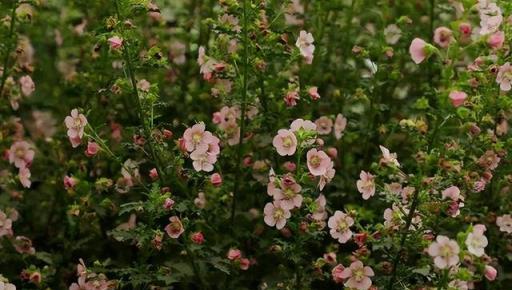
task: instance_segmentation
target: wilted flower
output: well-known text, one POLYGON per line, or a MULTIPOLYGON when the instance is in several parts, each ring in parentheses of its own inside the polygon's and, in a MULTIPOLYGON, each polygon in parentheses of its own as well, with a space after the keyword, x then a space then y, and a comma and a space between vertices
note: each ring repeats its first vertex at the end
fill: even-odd
POLYGON ((177 216, 173 216, 169 218, 170 222, 165 228, 165 230, 170 237, 176 239, 180 237, 180 236, 184 231, 183 225, 182 224, 180 220, 177 216))

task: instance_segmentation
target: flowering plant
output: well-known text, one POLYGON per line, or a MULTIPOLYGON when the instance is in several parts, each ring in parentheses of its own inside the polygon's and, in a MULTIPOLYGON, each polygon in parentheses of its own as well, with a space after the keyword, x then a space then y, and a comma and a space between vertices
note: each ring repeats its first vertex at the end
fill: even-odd
POLYGON ((512 41, 512 2, 505 0, 332 0, 328 1, 278 0, 151 0, 72 1, 16 0, 0 2, 0 149, 0 289, 262 289, 505 289, 512 281, 512 162, 512 138, 508 121, 512 116, 512 41))

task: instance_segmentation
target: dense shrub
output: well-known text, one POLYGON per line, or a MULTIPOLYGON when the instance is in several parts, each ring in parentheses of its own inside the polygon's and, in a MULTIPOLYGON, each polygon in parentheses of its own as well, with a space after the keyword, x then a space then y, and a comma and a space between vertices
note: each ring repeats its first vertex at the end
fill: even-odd
POLYGON ((511 62, 512 2, 505 0, 287 0, 109 0, 0 0, 0 151, 0 289, 416 289, 508 289, 512 282, 512 194, 511 136, 508 123, 512 115, 512 67, 511 62))

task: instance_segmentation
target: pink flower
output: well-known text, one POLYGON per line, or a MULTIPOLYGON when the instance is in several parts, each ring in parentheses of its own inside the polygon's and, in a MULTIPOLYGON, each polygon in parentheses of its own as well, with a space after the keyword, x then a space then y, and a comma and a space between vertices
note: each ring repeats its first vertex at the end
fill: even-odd
POLYGON ((340 284, 344 282, 344 278, 342 277, 342 273, 345 268, 342 264, 338 264, 332 269, 331 274, 333 279, 335 283, 340 284))
POLYGON ((197 208, 202 209, 204 209, 206 206, 207 201, 205 196, 204 192, 199 192, 197 197, 194 200, 194 204, 197 208))
POLYGON ((505 35, 503 31, 498 31, 494 33, 488 38, 487 42, 490 47, 495 50, 500 49, 502 48, 505 40, 505 35))
POLYGON ((315 101, 320 99, 321 97, 318 92, 318 87, 314 86, 315 87, 311 87, 308 89, 308 93, 312 100, 315 101))
POLYGON ((466 39, 470 37, 472 32, 472 28, 471 24, 466 22, 463 22, 459 24, 459 32, 461 33, 462 37, 466 39))
POLYGON ((484 250, 487 245, 488 245, 488 241, 485 235, 484 236, 485 226, 480 224, 481 225, 475 225, 473 231, 474 232, 469 233, 465 241, 465 243, 470 253, 478 257, 480 257, 484 255, 485 254, 484 250))
POLYGON ((350 266, 344 269, 340 276, 344 279, 348 279, 344 284, 344 286, 355 289, 360 290, 367 290, 371 287, 372 283, 370 277, 374 277, 374 272, 371 267, 365 266, 361 261, 357 260, 352 262, 350 266))
POLYGON ((31 77, 27 75, 20 77, 19 81, 21 89, 22 92, 24 96, 30 96, 35 90, 35 85, 31 77))
POLYGON ((379 145, 380 150, 381 148, 382 156, 380 162, 381 164, 392 165, 399 167, 400 167, 400 164, 397 159, 397 154, 395 153, 390 153, 389 149, 386 148, 386 147, 379 145))
POLYGON ((238 249, 229 249, 228 253, 227 254, 227 258, 232 261, 234 261, 239 260, 242 256, 242 254, 240 250, 238 249))
POLYGON ((175 203, 175 201, 174 200, 170 198, 166 198, 163 205, 163 208, 167 210, 171 210, 173 207, 175 203))
POLYGON ((375 194, 375 185, 374 176, 371 174, 361 170, 360 174, 360 178, 357 182, 356 184, 359 192, 362 194, 362 198, 365 200, 369 199, 369 198, 375 194))
POLYGON ((456 186, 452 186, 442 191, 442 197, 444 198, 448 198, 454 201, 458 201, 461 196, 460 193, 460 189, 456 186))
POLYGON ((304 58, 307 64, 311 64, 313 60, 313 54, 315 50, 315 47, 313 43, 314 41, 312 34, 307 32, 303 30, 301 30, 298 38, 296 42, 296 47, 299 48, 301 54, 304 58))
POLYGON ((73 189, 74 187, 78 182, 74 177, 71 177, 66 175, 63 180, 63 183, 66 190, 73 189))
POLYGON ((195 170, 199 172, 201 171, 210 172, 214 170, 214 168, 213 164, 215 164, 217 160, 217 155, 211 154, 205 151, 206 152, 201 152, 200 150, 196 150, 190 154, 190 157, 193 161, 193 166, 195 170))
POLYGON ((461 91, 452 91, 451 93, 450 91, 449 97, 451 102, 454 107, 458 107, 464 104, 465 99, 467 98, 467 94, 465 92, 461 91))
POLYGON ((16 290, 16 286, 13 284, 9 283, 6 281, 0 281, 0 289, 5 290, 16 290))
POLYGON ((486 265, 484 274, 487 280, 488 279, 490 281, 494 281, 497 275, 497 270, 493 267, 489 265, 486 265))
POLYGON ((303 199, 302 195, 300 195, 302 188, 294 179, 291 174, 286 174, 279 183, 280 187, 272 186, 274 182, 270 183, 267 189, 269 194, 273 196, 275 201, 280 201, 280 205, 283 209, 290 210, 297 207, 297 208, 301 207, 303 199))
POLYGON ((342 136, 347 124, 347 120, 342 114, 338 114, 335 120, 334 125, 334 133, 335 137, 337 140, 341 139, 342 136))
POLYGON ((99 151, 100 147, 99 146, 96 142, 88 142, 87 148, 85 152, 85 155, 88 157, 92 157, 96 155, 99 151))
POLYGON ((279 129, 278 134, 274 137, 273 141, 273 145, 276 149, 279 155, 284 156, 288 155, 291 156, 296 152, 297 144, 297 139, 293 131, 284 129, 279 129))
POLYGON ((280 201, 275 201, 272 203, 267 203, 264 208, 264 220, 267 225, 272 227, 275 226, 279 230, 283 228, 286 224, 287 220, 292 216, 289 210, 283 207, 280 201))
POLYGON ((151 83, 145 79, 142 79, 137 82, 137 87, 140 91, 145 92, 149 92, 149 91, 151 87, 151 83))
POLYGON ((213 186, 217 187, 221 185, 222 185, 223 179, 222 181, 222 177, 219 173, 215 173, 210 176, 210 181, 213 186))
POLYGON ((203 236, 202 232, 196 232, 191 235, 191 239, 194 243, 199 245, 203 244, 205 239, 204 238, 204 234, 203 236))
POLYGON ((30 177, 31 177, 31 173, 30 170, 26 167, 21 167, 23 168, 19 168, 19 172, 18 176, 21 184, 26 188, 30 188, 31 184, 30 177))
POLYGON ((170 222, 165 228, 165 230, 170 237, 176 239, 184 232, 184 229, 182 224, 180 220, 177 216, 173 216, 169 218, 170 222))
POLYGON ((409 48, 409 52, 413 61, 417 64, 419 64, 423 62, 429 55, 427 51, 427 47, 428 43, 427 43, 423 40, 419 38, 415 38, 412 42, 409 48))
POLYGON ((318 198, 314 201, 314 206, 315 204, 314 210, 312 213, 312 218, 317 221, 322 221, 326 219, 327 217, 327 213, 325 208, 326 206, 326 201, 327 203, 325 196, 321 193, 318 198))
POLYGON ((497 31, 503 20, 502 12, 500 8, 496 3, 486 0, 479 0, 478 8, 479 12, 481 29, 480 30, 480 35, 486 35, 497 31))
POLYGON ((293 132, 296 132, 300 130, 309 131, 315 131, 316 129, 316 124, 310 121, 311 120, 296 119, 291 123, 290 128, 293 132))
POLYGON ((459 257, 458 255, 460 250, 459 246, 456 241, 452 240, 445 236, 438 235, 435 242, 431 244, 428 248, 428 254, 434 258, 434 263, 436 267, 440 269, 444 269, 452 267, 457 265, 459 261, 459 257))
POLYGON ((509 62, 506 62, 505 64, 499 67, 499 70, 496 78, 496 82, 500 85, 500 89, 507 92, 511 90, 512 86, 512 67, 509 62))
POLYGON ((330 233, 332 238, 337 239, 339 243, 346 243, 352 236, 352 232, 350 228, 354 223, 354 219, 341 211, 336 211, 333 216, 330 217, 328 221, 328 225, 330 229, 330 233))
POLYGON ((239 261, 240 265, 240 269, 246 271, 244 270, 248 270, 250 266, 250 260, 246 258, 241 258, 239 261))
POLYGON ((8 152, 8 156, 9 162, 18 168, 22 168, 29 167, 33 160, 35 154, 34 150, 31 149, 31 145, 25 141, 15 141, 11 146, 8 152))
POLYGON ((72 109, 70 116, 65 117, 65 124, 68 129, 67 131, 67 135, 70 139, 71 140, 79 140, 83 137, 84 131, 84 129, 88 123, 86 117, 82 114, 79 113, 77 109, 72 109))
POLYGON ((108 39, 108 42, 109 44, 112 49, 118 49, 122 47, 123 43, 123 39, 117 36, 113 36, 108 39))
POLYGON ((205 131, 205 124, 201 122, 201 123, 196 124, 191 127, 186 129, 183 136, 186 150, 189 152, 197 151, 202 152, 206 152, 208 149, 208 144, 213 142, 213 135, 209 131, 205 131))
POLYGON ((293 107, 297 105, 297 101, 300 99, 299 92, 295 90, 287 92, 284 98, 284 100, 285 104, 289 107, 293 107))
POLYGON ((307 165, 309 170, 312 175, 316 176, 320 176, 324 175, 327 171, 331 162, 331 160, 325 152, 320 150, 319 152, 316 148, 311 148, 307 153, 307 165))
POLYGON ((512 233, 512 217, 510 214, 507 214, 497 217, 496 221, 496 225, 499 227, 500 231, 508 233, 512 233))
POLYGON ((435 29, 433 41, 441 47, 443 48, 447 48, 453 40, 453 34, 451 30, 449 28, 445 27, 439 27, 435 29))
POLYGON ((330 134, 333 126, 333 121, 329 118, 325 116, 323 116, 321 117, 315 121, 316 127, 317 125, 317 130, 318 134, 323 135, 325 135, 330 134))
POLYGON ((496 169, 499 164, 501 160, 501 158, 492 150, 488 150, 478 159, 477 163, 482 167, 485 169, 493 170, 496 169))
POLYGON ((337 261, 337 256, 335 252, 328 252, 323 255, 323 259, 329 264, 331 265, 335 265, 337 261))
POLYGON ((12 221, 4 212, 0 210, 0 237, 5 236, 11 236, 13 235, 12 226, 12 221))
POLYGON ((325 172, 320 178, 318 185, 319 189, 322 190, 323 190, 326 185, 331 182, 335 175, 334 162, 330 161, 330 162, 325 172))
POLYGON ((154 181, 158 179, 159 177, 158 172, 156 168, 152 168, 149 172, 149 177, 152 178, 150 179, 154 181))

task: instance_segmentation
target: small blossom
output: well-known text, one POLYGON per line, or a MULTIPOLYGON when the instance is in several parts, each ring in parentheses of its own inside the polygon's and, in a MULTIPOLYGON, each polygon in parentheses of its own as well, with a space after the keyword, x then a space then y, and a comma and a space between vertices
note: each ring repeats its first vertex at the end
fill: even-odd
POLYGON ((244 270, 248 270, 250 266, 250 262, 251 263, 249 259, 245 258, 241 258, 239 261, 240 265, 240 269, 246 271, 244 270))
POLYGON ((363 290, 367 290, 371 288, 372 282, 370 277, 372 277, 375 275, 373 270, 369 266, 365 266, 361 261, 357 260, 357 261, 352 262, 350 266, 344 269, 340 276, 344 279, 346 279, 345 286, 352 289, 363 290))
POLYGON ((478 257, 480 257, 484 255, 484 250, 487 245, 488 245, 488 241, 486 237, 483 233, 485 230, 485 226, 481 225, 475 225, 475 230, 474 228, 473 232, 469 233, 465 241, 465 243, 470 253, 478 257))
POLYGON ((344 278, 342 277, 342 273, 345 268, 342 264, 338 264, 333 268, 331 272, 332 278, 336 284, 341 284, 344 282, 344 278))
POLYGON ((347 120, 342 114, 338 114, 335 120, 334 125, 334 133, 335 137, 337 140, 341 139, 342 136, 347 124, 347 120))
POLYGON ((108 39, 108 42, 109 44, 112 49, 118 49, 122 47, 123 43, 123 39, 117 36, 113 36, 108 39))
POLYGON ((154 181, 158 179, 159 177, 158 172, 156 168, 152 168, 149 172, 149 177, 152 178, 150 179, 154 181))
POLYGON ((26 76, 22 76, 19 80, 21 91, 22 92, 24 96, 30 96, 35 90, 35 85, 31 77, 27 75, 26 76))
POLYGON ((341 211, 336 211, 333 216, 330 217, 328 221, 328 225, 330 229, 330 233, 333 238, 338 240, 338 242, 342 244, 347 242, 352 236, 352 232, 350 228, 354 223, 354 219, 341 211))
POLYGON ((31 149, 31 145, 25 141, 15 141, 11 146, 8 152, 8 156, 9 162, 19 169, 31 166, 35 153, 35 151, 31 149))
POLYGON ((400 164, 397 159, 397 154, 395 153, 390 153, 389 149, 386 148, 386 147, 379 145, 379 149, 380 148, 382 153, 382 157, 380 160, 380 162, 381 164, 392 165, 399 167, 400 167, 400 164))
POLYGON ((222 177, 219 173, 215 173, 210 176, 210 181, 213 186, 217 187, 221 185, 222 185, 223 179, 222 181, 222 177))
POLYGON ((291 130, 281 129, 280 129, 277 134, 274 138, 272 143, 273 145, 276 149, 279 155, 284 156, 291 156, 295 153, 297 146, 297 139, 295 135, 291 130))
POLYGON ((507 214, 497 217, 496 221, 496 225, 499 227, 500 231, 508 233, 512 233, 512 217, 510 214, 507 214))
POLYGON ((384 29, 384 33, 385 39, 387 44, 394 45, 398 42, 401 37, 402 33, 401 29, 395 24, 390 24, 384 29))
POLYGON ((170 198, 166 198, 163 205, 163 208, 167 210, 171 210, 173 207, 175 203, 175 201, 174 200, 170 198))
POLYGON ((165 228, 165 230, 170 237, 176 239, 184 232, 184 229, 182 224, 180 220, 177 216, 173 216, 169 218, 170 222, 165 228))
POLYGON ((500 89, 507 92, 511 90, 512 88, 512 67, 509 62, 506 62, 505 64, 499 67, 499 70, 496 78, 496 82, 500 85, 500 89))
POLYGON ((458 107, 464 104, 465 99, 467 98, 467 94, 465 92, 459 91, 452 91, 451 93, 450 91, 449 97, 451 102, 454 107, 458 107))
POLYGON ((0 237, 7 236, 11 236, 13 235, 12 226, 12 221, 4 212, 0 210, 0 237))
POLYGON ((284 98, 284 100, 285 104, 289 107, 293 107, 297 105, 297 101, 300 100, 299 92, 295 90, 294 90, 287 92, 284 98))
POLYGON ((19 169, 19 172, 18 176, 21 184, 26 188, 30 188, 31 184, 30 177, 31 177, 31 173, 29 169, 27 167, 23 167, 19 169))
POLYGON ((452 240, 445 236, 438 235, 435 242, 431 244, 428 248, 428 252, 430 256, 434 258, 434 263, 436 267, 440 269, 444 269, 449 268, 458 264, 459 260, 459 256, 458 255, 460 250, 459 246, 456 241, 452 240))
POLYGON ((447 48, 451 43, 453 40, 453 34, 451 30, 449 28, 445 27, 439 27, 435 29, 434 34, 434 42, 443 48, 447 48))
POLYGON ((96 155, 99 151, 100 147, 99 146, 96 142, 88 142, 87 148, 85 152, 85 155, 88 157, 92 157, 96 155))
POLYGON ((298 38, 296 42, 297 49, 298 47, 299 49, 301 54, 304 58, 307 64, 311 64, 313 60, 313 54, 315 50, 315 47, 313 43, 314 41, 313 35, 303 30, 301 30, 298 38))
POLYGON ((428 56, 427 50, 427 46, 428 44, 423 40, 419 38, 415 38, 412 42, 409 48, 409 52, 413 61, 417 64, 419 64, 423 62, 428 56))
POLYGON ((200 245, 204 243, 204 236, 202 232, 196 232, 191 235, 191 240, 196 244, 200 245))
POLYGON ((208 149, 208 144, 212 142, 213 136, 209 131, 205 131, 205 124, 201 122, 192 126, 191 128, 187 128, 184 133, 183 138, 185 143, 185 147, 188 152, 198 151, 201 152, 206 152, 208 149))
POLYGON ((369 199, 369 198, 375 194, 375 185, 374 176, 371 174, 361 170, 360 174, 360 178, 357 182, 356 184, 359 192, 362 194, 362 198, 365 200, 369 199))
POLYGON ((204 192, 199 192, 197 197, 194 200, 194 204, 197 208, 204 209, 206 206, 207 201, 204 192))
POLYGON ((323 116, 321 117, 315 121, 316 127, 317 125, 317 130, 318 134, 322 135, 326 135, 330 133, 331 133, 333 126, 333 121, 329 118, 325 116, 323 116))
POLYGON ((227 254, 227 258, 232 261, 235 261, 241 259, 242 255, 241 251, 238 249, 229 249, 229 250, 227 254))
POLYGON ((486 279, 490 281, 494 281, 496 278, 497 274, 497 270, 493 267, 489 265, 486 265, 485 267, 484 274, 486 279))
POLYGON ((291 123, 290 128, 293 132, 296 132, 300 130, 309 131, 315 131, 316 129, 316 124, 310 121, 311 120, 296 119, 291 123))
POLYGON ((287 220, 291 217, 291 212, 283 207, 280 201, 275 201, 272 203, 267 203, 264 208, 264 220, 267 225, 273 227, 275 226, 278 230, 283 229, 286 224, 287 220))
POLYGON ((499 31, 494 33, 488 38, 487 42, 490 47, 495 50, 501 49, 502 48, 505 41, 505 34, 503 31, 499 31))
POLYGON ((308 89, 308 93, 312 100, 315 101, 320 99, 321 97, 318 92, 318 87, 314 86, 316 87, 311 87, 308 89))
POLYGON ((195 151, 191 153, 190 157, 193 161, 193 166, 195 170, 199 172, 201 171, 210 172, 214 170, 214 168, 213 164, 215 164, 217 160, 217 156, 213 154, 211 154, 207 152, 202 152, 199 150, 195 150, 195 151))
POLYGON ((323 151, 312 148, 307 153, 307 165, 309 170, 312 175, 316 176, 320 176, 324 175, 327 171, 331 162, 331 160, 327 154, 323 151))
POLYGON ((79 113, 77 109, 72 109, 70 116, 65 117, 65 124, 68 129, 67 134, 74 148, 78 146, 77 144, 80 144, 81 139, 84 134, 84 130, 88 122, 86 118, 83 114, 79 113))
POLYGON ((324 174, 320 176, 320 180, 319 181, 318 186, 320 190, 323 190, 326 185, 331 182, 335 175, 334 162, 331 161, 326 169, 325 173, 324 174))

